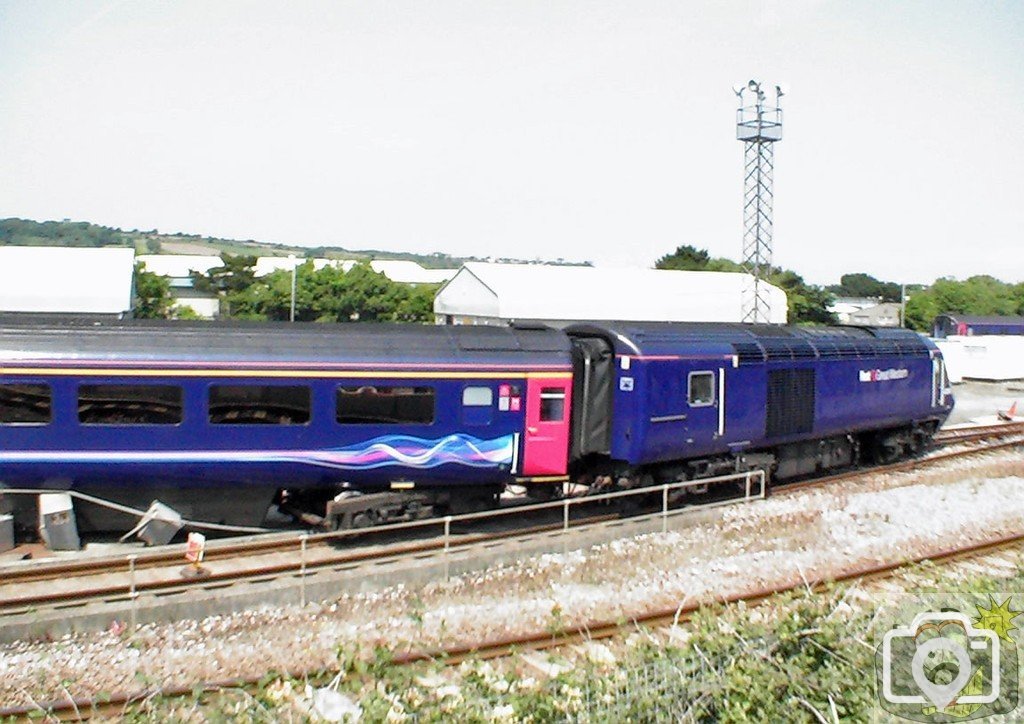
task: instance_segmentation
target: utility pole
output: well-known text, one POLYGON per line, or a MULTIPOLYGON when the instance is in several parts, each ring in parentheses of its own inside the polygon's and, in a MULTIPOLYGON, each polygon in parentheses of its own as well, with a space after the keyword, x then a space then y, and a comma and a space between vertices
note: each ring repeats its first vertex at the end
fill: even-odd
POLYGON ((773 154, 774 143, 782 139, 782 113, 780 101, 785 92, 776 84, 774 103, 769 103, 759 81, 751 80, 745 85, 737 85, 733 89, 739 100, 736 125, 737 139, 744 142, 744 206, 743 267, 753 278, 743 297, 743 322, 768 323, 772 318, 767 278, 771 274, 772 256, 773 154))

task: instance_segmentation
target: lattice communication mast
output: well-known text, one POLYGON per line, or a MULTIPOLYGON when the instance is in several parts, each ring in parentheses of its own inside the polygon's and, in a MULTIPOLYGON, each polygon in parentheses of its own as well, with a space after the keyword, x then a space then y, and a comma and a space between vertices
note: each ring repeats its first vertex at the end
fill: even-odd
POLYGON ((772 252, 773 154, 774 143, 782 139, 782 112, 780 101, 784 94, 780 86, 775 86, 775 103, 769 102, 760 82, 751 79, 746 85, 737 85, 733 89, 739 100, 737 115, 737 139, 744 142, 744 212, 743 267, 752 277, 752 281, 744 291, 743 304, 743 322, 768 323, 771 318, 770 298, 767 279, 771 272, 772 252))

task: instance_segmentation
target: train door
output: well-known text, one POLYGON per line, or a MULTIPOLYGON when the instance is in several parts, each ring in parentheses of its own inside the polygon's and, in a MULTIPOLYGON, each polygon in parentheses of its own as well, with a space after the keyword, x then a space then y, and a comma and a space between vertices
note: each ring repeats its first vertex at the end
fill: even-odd
POLYGON ((724 415, 725 371, 722 367, 709 370, 692 370, 687 375, 686 391, 687 413, 686 420, 687 442, 701 447, 709 445, 724 434, 724 415))
POLYGON ((571 391, 572 380, 567 378, 528 378, 526 389, 526 424, 524 436, 522 473, 527 476, 565 475, 567 468, 571 391))

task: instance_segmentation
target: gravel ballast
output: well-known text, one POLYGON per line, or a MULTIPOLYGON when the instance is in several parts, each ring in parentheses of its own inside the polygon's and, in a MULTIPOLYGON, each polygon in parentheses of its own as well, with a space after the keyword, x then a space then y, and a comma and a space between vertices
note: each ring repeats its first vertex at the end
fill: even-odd
POLYGON ((922 472, 870 476, 842 487, 818 488, 727 509, 720 524, 636 537, 561 555, 546 555, 413 590, 402 587, 344 597, 328 605, 282 607, 166 625, 145 626, 132 634, 119 625, 104 633, 75 636, 48 643, 20 643, 0 647, 0 702, 7 705, 138 690, 148 686, 189 686, 205 681, 257 676, 271 670, 333 669, 339 652, 382 644, 394 652, 470 643, 550 628, 639 615, 647 611, 700 601, 792 579, 794 572, 808 578, 824 577, 860 564, 903 559, 1021 531, 1024 523, 1024 453, 1008 452, 977 459, 948 462, 922 472))

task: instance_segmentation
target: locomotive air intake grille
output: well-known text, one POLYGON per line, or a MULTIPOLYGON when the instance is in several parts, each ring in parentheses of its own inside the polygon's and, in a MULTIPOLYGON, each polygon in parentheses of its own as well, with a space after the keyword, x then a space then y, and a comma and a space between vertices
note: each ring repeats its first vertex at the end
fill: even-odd
POLYGON ((815 395, 815 374, 813 369, 783 369, 769 372, 768 379, 766 434, 769 438, 812 432, 814 425, 815 395))

